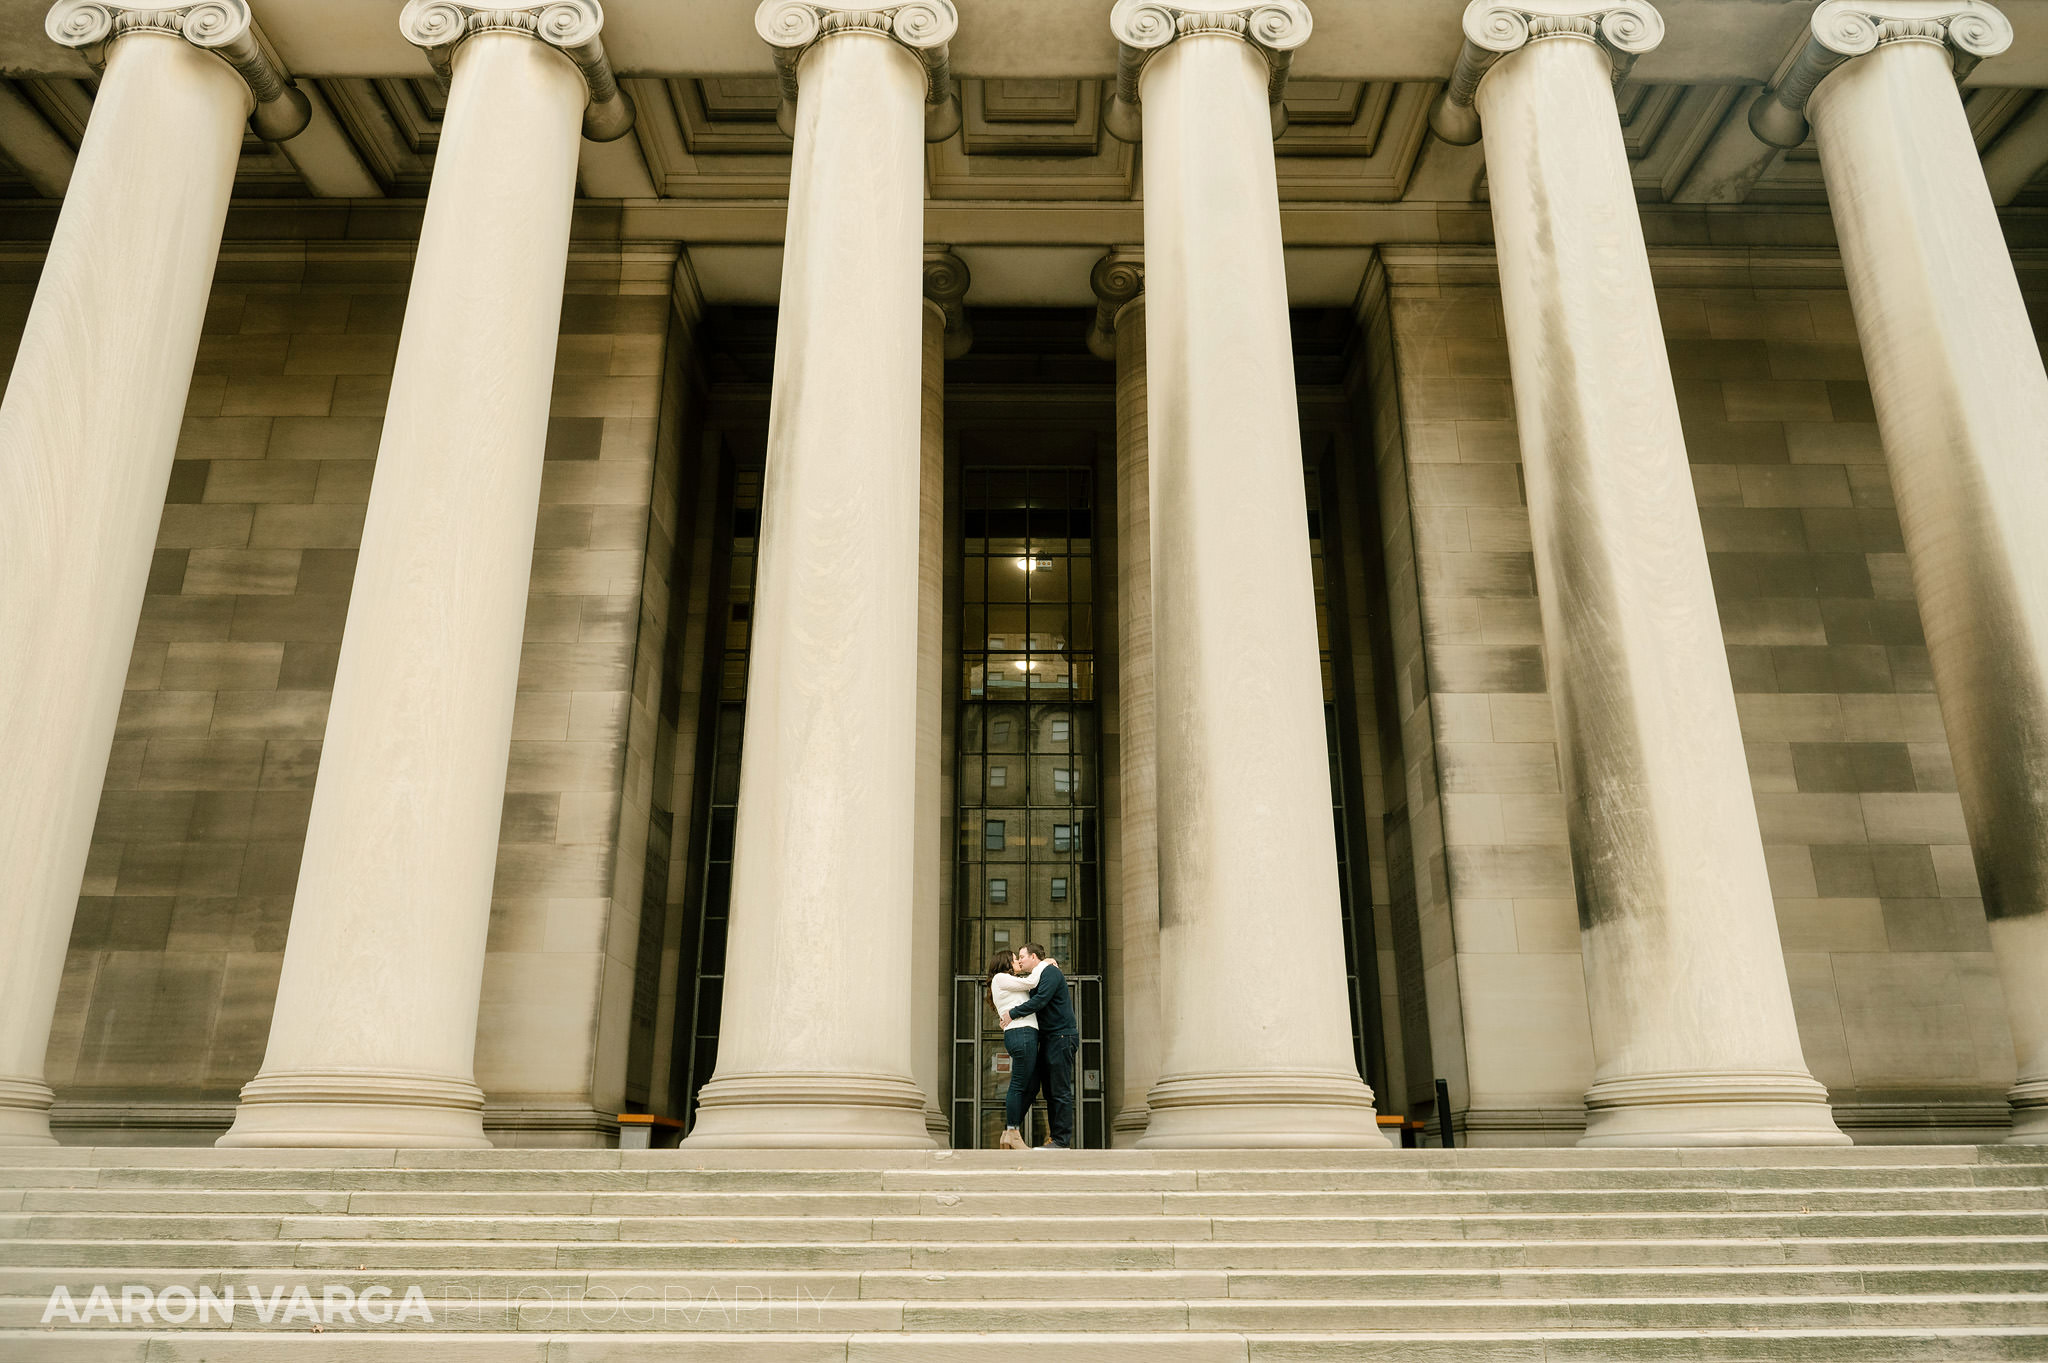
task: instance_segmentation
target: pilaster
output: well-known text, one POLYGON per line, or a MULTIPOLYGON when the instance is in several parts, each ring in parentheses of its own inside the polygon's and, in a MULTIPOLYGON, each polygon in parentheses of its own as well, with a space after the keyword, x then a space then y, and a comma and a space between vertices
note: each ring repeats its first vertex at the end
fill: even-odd
POLYGON ((965 262, 947 246, 928 244, 925 252, 922 285, 923 296, 939 309, 944 321, 944 359, 954 359, 963 356, 971 349, 974 332, 965 305, 965 299, 971 285, 971 274, 965 262))
POLYGON ((1097 300, 1097 309, 1087 337, 1088 349, 1099 358, 1113 361, 1118 358, 1116 335, 1118 317, 1127 304, 1142 295, 1144 286, 1144 263, 1142 246, 1121 246, 1114 248, 1092 267, 1090 283, 1097 300))
POLYGON ((946 734, 947 668, 945 660, 945 361, 966 353, 973 340, 964 301, 972 279, 967 265, 945 245, 926 243, 922 279, 924 306, 922 342, 918 596, 918 652, 912 950, 913 960, 913 1074, 927 1098, 926 1126, 935 1144, 951 1145, 949 1085, 951 1074, 952 847, 946 734))
POLYGON ((1115 247, 1095 265, 1090 278, 1098 307, 1087 338, 1091 352, 1116 363, 1116 486, 1117 806, 1113 827, 1105 820, 1105 837, 1115 839, 1116 921, 1110 925, 1118 954, 1111 1068, 1119 1096, 1110 1127, 1113 1145, 1132 1145, 1144 1136, 1150 1120, 1148 1093, 1158 1077, 1160 1052, 1159 865, 1155 667, 1153 661, 1150 486, 1144 258, 1141 247, 1115 247))

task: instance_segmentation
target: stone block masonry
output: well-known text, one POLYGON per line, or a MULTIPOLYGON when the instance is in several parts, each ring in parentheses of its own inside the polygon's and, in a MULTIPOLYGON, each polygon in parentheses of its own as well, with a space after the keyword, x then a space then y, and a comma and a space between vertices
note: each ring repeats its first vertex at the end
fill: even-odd
MULTIPOLYGON (((235 1095, 262 1059, 411 264, 410 246, 348 248, 296 244, 226 248, 215 281, 77 916, 49 1057, 60 1140, 207 1142, 228 1124, 235 1095)), ((599 1143, 616 1094, 594 1106, 593 1071, 601 1021, 627 1007, 647 809, 648 760, 630 760, 637 656, 651 646, 657 680, 661 639, 642 646, 643 578, 667 571, 671 528, 649 541, 674 252, 578 251, 569 265, 498 864, 477 1062, 495 1140, 599 1143)), ((10 270, 6 312, 16 324, 33 289, 34 263, 10 270)))
MULTIPOLYGON (((1804 1054, 1843 1128, 1859 1140, 1996 1140, 2005 1127, 2015 1057, 1874 415, 1838 263, 1817 255, 1768 260, 1671 250, 1652 252, 1658 297, 1804 1054)), ((1372 383, 1395 397, 1375 407, 1392 615, 1417 893, 1409 969, 1426 980, 1437 1071, 1469 1086, 1454 1099, 1474 1141, 1572 1140, 1592 1060, 1552 721, 1502 323, 1487 252, 1387 247, 1389 363, 1374 367, 1372 383)))

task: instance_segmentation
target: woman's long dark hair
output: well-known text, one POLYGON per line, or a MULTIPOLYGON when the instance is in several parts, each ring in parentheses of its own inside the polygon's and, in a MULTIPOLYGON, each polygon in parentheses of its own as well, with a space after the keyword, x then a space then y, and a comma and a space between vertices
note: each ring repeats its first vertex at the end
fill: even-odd
POLYGON ((1015 952, 1005 948, 994 953, 989 961, 988 978, 985 982, 983 996, 994 1013, 995 1009, 993 997, 988 987, 996 974, 1014 973, 1015 952))

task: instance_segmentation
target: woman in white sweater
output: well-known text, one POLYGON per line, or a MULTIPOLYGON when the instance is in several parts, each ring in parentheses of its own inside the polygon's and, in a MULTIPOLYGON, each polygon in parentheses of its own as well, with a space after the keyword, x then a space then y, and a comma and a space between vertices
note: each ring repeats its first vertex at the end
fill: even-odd
MULTIPOLYGON (((1034 1102, 1041 1083, 1038 1018, 1031 1014, 1006 1022, 1003 1036, 1005 1047, 1012 1060, 1010 1085, 1005 1100, 1006 1127, 999 1142, 999 1148, 1021 1150, 1027 1148, 1021 1134, 1021 1121, 1034 1102)), ((1004 949, 994 954, 989 967, 989 988, 992 1005, 999 1019, 1010 1015, 1014 1007, 1029 998, 1045 965, 1042 961, 1028 976, 1013 975, 1014 953, 1004 949)))

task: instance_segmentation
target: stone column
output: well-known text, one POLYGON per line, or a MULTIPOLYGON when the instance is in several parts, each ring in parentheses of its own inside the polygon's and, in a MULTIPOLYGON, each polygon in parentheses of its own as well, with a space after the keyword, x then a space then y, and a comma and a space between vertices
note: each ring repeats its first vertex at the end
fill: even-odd
POLYGON ((1148 339, 1148 428, 1155 678, 1161 1028, 1160 1076, 1148 1094, 1147 1147, 1382 1146, 1370 1095, 1352 1059, 1309 547, 1272 139, 1289 53, 1309 36, 1309 11, 1297 0, 1193 10, 1141 0, 1119 0, 1110 21, 1123 49, 1112 125, 1130 132, 1142 118, 1147 296, 1161 323, 1148 339))
POLYGON ((436 0, 412 0, 400 16, 401 31, 450 74, 449 94, 380 444, 266 1056, 221 1146, 483 1146, 482 1096, 473 1078, 474 1045, 581 134, 624 131, 620 100, 605 68, 595 0, 480 11, 436 0))
POLYGON ((261 56, 242 0, 144 10, 65 0, 47 16, 52 40, 85 51, 103 75, 0 409, 0 854, 0 1146, 51 1143, 43 1060, 246 121, 254 109, 271 136, 290 137, 303 123, 303 103, 261 56))
POLYGON ((1805 89, 1863 351, 2018 1057, 2012 1141, 2048 1144, 2048 535, 2048 465, 2041 445, 2048 426, 2048 380, 1955 83, 1979 59, 2005 50, 2012 32, 2002 15, 1984 4, 1835 4, 1815 10, 1806 48, 1779 89, 1756 104, 1751 123, 1772 142, 1804 141, 1799 94, 1805 89))
POLYGON ((1120 247, 1099 261, 1090 278, 1099 303, 1088 345, 1095 354, 1116 363, 1117 465, 1117 598, 1119 709, 1121 970, 1116 992, 1123 1047, 1114 1060, 1121 1103, 1112 1120, 1112 1143, 1133 1145, 1144 1135, 1150 1115, 1146 1099, 1159 1073, 1159 877, 1152 623, 1151 540, 1143 259, 1141 251, 1120 247))
POLYGON ((964 354, 972 341, 963 303, 971 278, 964 263, 943 246, 927 246, 924 259, 920 447, 916 821, 914 838, 913 1009, 915 1076, 926 1097, 925 1125, 937 1145, 951 1145, 950 1107, 944 1092, 950 1069, 952 1016, 950 896, 946 892, 954 852, 947 837, 945 765, 952 759, 943 728, 946 670, 944 655, 945 570, 944 495, 946 456, 944 438, 944 366, 946 359, 964 354))
POLYGON ((795 142, 771 409, 720 1046, 688 1143, 699 1146, 930 1147, 913 1027, 920 600, 923 146, 929 109, 945 97, 945 45, 957 22, 947 0, 858 9, 793 0, 766 0, 756 26, 775 49, 795 142))
POLYGON ((1643 2, 1500 7, 1478 0, 1464 12, 1465 46, 1434 119, 1439 135, 1468 141, 1483 128, 1505 319, 1580 922, 1596 1066, 1583 1145, 1841 1144, 1822 1087, 1808 1075, 1800 1048, 1716 608, 1652 283, 1612 91, 1618 71, 1661 38, 1661 19, 1643 2))

